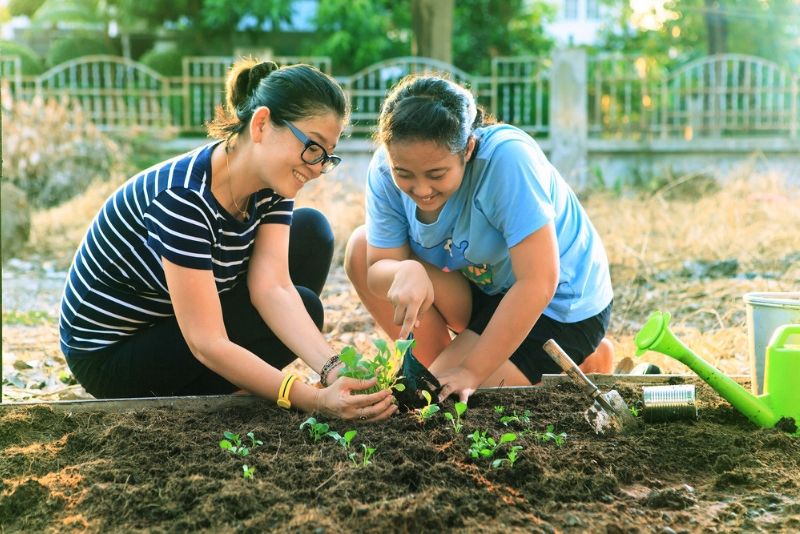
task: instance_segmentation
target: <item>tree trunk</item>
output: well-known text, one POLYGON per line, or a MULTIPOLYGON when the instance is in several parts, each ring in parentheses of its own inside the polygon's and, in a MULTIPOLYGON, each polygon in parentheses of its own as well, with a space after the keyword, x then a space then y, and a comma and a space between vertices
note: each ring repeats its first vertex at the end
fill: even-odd
POLYGON ((705 11, 704 16, 704 20, 707 32, 708 55, 723 54, 727 51, 727 21, 723 10, 719 0, 704 0, 705 11))
POLYGON ((428 57, 452 64, 452 29, 454 9, 454 0, 412 0, 412 25, 413 31, 412 54, 416 56, 428 57))

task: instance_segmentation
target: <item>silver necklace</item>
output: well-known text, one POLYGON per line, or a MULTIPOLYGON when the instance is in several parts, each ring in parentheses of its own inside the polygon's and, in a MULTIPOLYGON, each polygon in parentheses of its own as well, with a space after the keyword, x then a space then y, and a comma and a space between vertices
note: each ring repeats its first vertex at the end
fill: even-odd
POLYGON ((237 202, 233 193, 232 186, 232 175, 230 171, 229 162, 229 157, 227 149, 225 150, 226 162, 226 166, 228 174, 230 195, 236 209, 246 222, 249 216, 247 211, 240 208, 237 202))

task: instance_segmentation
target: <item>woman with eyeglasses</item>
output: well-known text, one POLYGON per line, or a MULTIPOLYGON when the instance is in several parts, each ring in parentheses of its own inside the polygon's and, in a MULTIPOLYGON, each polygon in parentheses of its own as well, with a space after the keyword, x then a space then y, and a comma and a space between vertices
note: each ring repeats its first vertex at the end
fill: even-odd
POLYGON ((390 337, 404 339, 412 330, 417 343, 415 354, 441 382, 440 400, 454 394, 464 402, 478 386, 519 386, 539 383, 543 373, 560 373, 560 369, 543 350, 542 344, 552 337, 586 372, 611 372, 613 346, 604 337, 609 321, 613 296, 606 253, 599 237, 574 193, 528 134, 510 125, 492 124, 476 105, 473 94, 451 81, 433 76, 408 77, 390 92, 381 111, 376 138, 379 145, 368 170, 366 195, 367 223, 351 236, 345 258, 346 271, 364 305, 390 337))
POLYGON ((100 398, 225 394, 241 389, 276 401, 280 407, 319 412, 331 417, 379 422, 397 411, 389 391, 353 396, 350 391, 370 388, 375 383, 338 376, 337 359, 322 335, 323 308, 319 298, 328 273, 333 252, 333 233, 323 214, 308 208, 294 210, 294 198, 306 183, 333 169, 341 159, 332 154, 350 114, 344 91, 333 79, 307 64, 284 67, 248 60, 239 60, 230 71, 226 87, 226 102, 206 128, 217 141, 139 172, 116 191, 99 211, 73 260, 61 305, 60 326, 61 345, 73 374, 89 393, 100 398), (299 357, 320 374, 324 388, 313 387, 280 370, 299 357))

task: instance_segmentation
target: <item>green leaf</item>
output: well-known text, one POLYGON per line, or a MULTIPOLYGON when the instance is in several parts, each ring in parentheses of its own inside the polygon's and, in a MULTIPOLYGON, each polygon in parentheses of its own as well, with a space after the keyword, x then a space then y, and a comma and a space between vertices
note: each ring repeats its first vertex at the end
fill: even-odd
POLYGON ((456 413, 460 416, 464 414, 467 409, 467 404, 463 402, 456 402, 454 406, 456 413))
POLYGON ((501 436, 500 440, 500 444, 509 442, 514 441, 517 439, 517 435, 514 433, 506 433, 501 436))
POLYGON ((233 448, 233 447, 230 441, 226 440, 221 440, 219 443, 220 448, 224 450, 229 450, 233 448))
POLYGON ((350 430, 346 432, 345 431, 344 438, 345 442, 349 444, 358 432, 355 430, 350 430))

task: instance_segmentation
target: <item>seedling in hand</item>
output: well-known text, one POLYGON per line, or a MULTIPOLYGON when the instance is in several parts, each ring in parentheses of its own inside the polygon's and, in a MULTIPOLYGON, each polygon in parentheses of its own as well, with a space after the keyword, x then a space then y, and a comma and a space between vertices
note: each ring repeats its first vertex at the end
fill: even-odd
POLYGON ((299 428, 302 429, 307 426, 309 435, 311 436, 314 442, 318 441, 323 437, 328 434, 329 430, 329 426, 327 423, 319 422, 313 417, 309 417, 307 420, 302 423, 299 428))
POLYGON ((456 402, 454 406, 454 413, 446 412, 443 414, 446 419, 452 423, 455 433, 460 433, 463 426, 461 422, 461 416, 466 412, 467 408, 467 404, 463 402, 456 402))
POLYGON ((389 389, 400 391, 405 390, 405 385, 399 382, 402 377, 397 375, 401 367, 404 356, 408 349, 414 345, 414 340, 397 340, 394 344, 394 348, 390 349, 388 343, 381 339, 376 339, 372 341, 378 350, 378 354, 372 359, 366 359, 351 346, 347 346, 342 349, 339 356, 344 366, 339 372, 339 376, 345 376, 365 380, 377 377, 377 384, 369 389, 357 392, 366 394, 389 389))
POLYGON ((417 416, 419 422, 424 424, 427 420, 434 416, 440 409, 438 405, 432 402, 432 398, 431 393, 425 390, 421 390, 420 392, 427 402, 426 406, 423 407, 416 410, 417 416))

